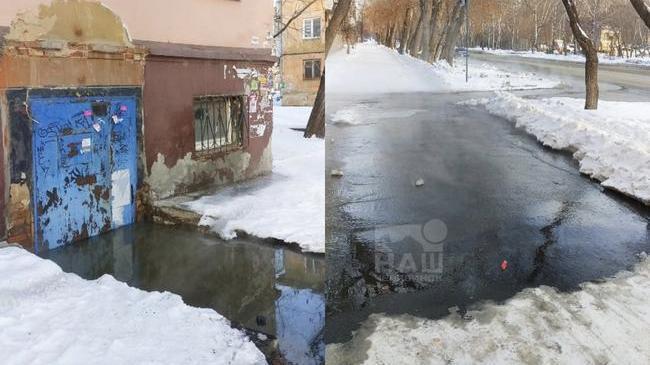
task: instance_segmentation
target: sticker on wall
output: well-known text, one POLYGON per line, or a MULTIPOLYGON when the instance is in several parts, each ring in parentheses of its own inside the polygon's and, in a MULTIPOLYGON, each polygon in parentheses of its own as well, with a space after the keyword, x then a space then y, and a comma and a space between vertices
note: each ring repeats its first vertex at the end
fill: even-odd
POLYGON ((124 112, 128 111, 128 107, 125 105, 121 105, 120 107, 120 111, 123 112, 124 112))
POLYGON ((91 138, 84 138, 82 139, 81 148, 81 153, 83 154, 92 152, 91 151, 92 144, 91 142, 91 138))
POLYGON ((250 83, 250 89, 253 91, 257 91, 259 88, 259 84, 258 80, 254 79, 252 79, 250 83))
POLYGON ((264 124, 259 124, 255 125, 251 125, 250 128, 250 135, 252 138, 259 137, 263 137, 265 133, 266 125, 264 124))
POLYGON ((112 208, 126 206, 131 204, 131 193, 130 174, 128 168, 123 170, 119 170, 112 173, 112 208))
POLYGON ((97 122, 95 122, 92 126, 95 131, 99 133, 101 130, 101 125, 97 122))
POLYGON ((118 124, 123 121, 123 118, 118 117, 117 115, 113 115, 112 118, 114 124, 118 124))
POLYGON ((85 110, 83 113, 83 114, 85 117, 89 117, 92 116, 92 111, 90 110, 85 110))
POLYGON ((249 108, 249 113, 257 113, 257 97, 254 93, 253 95, 250 95, 249 108))

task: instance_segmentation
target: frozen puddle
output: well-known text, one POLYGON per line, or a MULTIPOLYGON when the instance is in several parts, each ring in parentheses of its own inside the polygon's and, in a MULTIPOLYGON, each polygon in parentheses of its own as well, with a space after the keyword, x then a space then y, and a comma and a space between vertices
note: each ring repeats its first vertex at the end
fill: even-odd
POLYGON ((328 117, 332 124, 339 125, 356 125, 373 124, 373 121, 385 119, 403 118, 404 119, 410 118, 421 112, 426 112, 425 110, 417 109, 409 110, 381 109, 378 105, 359 104, 339 110, 328 117))
MULTIPOLYGON (((117 280, 147 291, 162 291, 177 294, 172 296, 181 304, 181 300, 192 307, 205 308, 205 312, 221 319, 219 330, 231 321, 233 327, 242 328, 271 361, 279 359, 302 364, 319 364, 324 356, 322 334, 325 318, 323 289, 324 259, 321 255, 307 255, 255 241, 237 239, 226 241, 188 229, 148 224, 144 224, 123 228, 87 241, 49 252, 46 257, 60 265, 67 272, 73 272, 86 279, 93 280, 101 277, 100 282, 110 280, 122 286, 104 274, 112 275, 117 280)), ((212 360, 201 363, 247 363, 238 361, 230 362, 212 360)), ((195 323, 187 328, 191 334, 195 326, 201 327, 201 323, 195 323)), ((249 347, 257 351, 250 342, 249 347)))

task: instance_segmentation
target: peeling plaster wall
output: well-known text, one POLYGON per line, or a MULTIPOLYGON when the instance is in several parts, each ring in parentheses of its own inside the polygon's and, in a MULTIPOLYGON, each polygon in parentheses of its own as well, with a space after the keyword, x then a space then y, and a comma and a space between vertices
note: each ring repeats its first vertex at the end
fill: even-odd
POLYGON ((174 57, 150 56, 147 62, 144 93, 145 113, 145 148, 149 175, 146 181, 156 199, 160 199, 202 189, 211 186, 229 184, 271 172, 272 165, 271 142, 273 109, 270 96, 275 70, 269 62, 236 62, 223 60, 195 59, 174 57), (247 111, 243 134, 244 140, 242 146, 214 152, 195 152, 193 101, 196 96, 241 95, 245 96, 247 111))
MULTIPOLYGON (((269 48, 269 53, 273 43, 268 34, 273 30, 274 9, 271 0, 122 0, 103 0, 100 2, 116 13, 127 26, 132 39, 229 47, 269 48)), ((0 5, 0 25, 9 26, 16 14, 27 9, 36 9, 43 4, 49 4, 51 0, 1 0, 0 5)), ((77 0, 68 0, 76 4, 77 0)))
POLYGON ((109 9, 97 2, 54 0, 49 6, 43 5, 31 7, 19 12, 12 21, 10 33, 4 37, 8 40, 22 42, 38 41, 46 39, 56 41, 72 42, 83 44, 105 45, 127 47, 133 47, 119 17, 109 9))

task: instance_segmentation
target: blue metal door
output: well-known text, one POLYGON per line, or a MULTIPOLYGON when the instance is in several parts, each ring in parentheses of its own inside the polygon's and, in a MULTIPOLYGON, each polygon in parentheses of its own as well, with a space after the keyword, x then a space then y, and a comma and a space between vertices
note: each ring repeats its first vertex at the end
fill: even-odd
POLYGON ((135 97, 110 97, 102 98, 54 97, 50 98, 32 98, 29 103, 33 121, 33 186, 35 249, 44 248, 51 249, 81 239, 94 236, 114 228, 133 223, 135 216, 135 201, 134 196, 137 179, 136 157, 137 153, 135 112, 136 106, 135 97))

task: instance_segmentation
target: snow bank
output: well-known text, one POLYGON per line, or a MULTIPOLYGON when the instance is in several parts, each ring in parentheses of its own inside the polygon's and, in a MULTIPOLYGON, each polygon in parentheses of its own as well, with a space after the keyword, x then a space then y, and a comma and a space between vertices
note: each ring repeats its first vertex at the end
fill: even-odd
MULTIPOLYGON (((543 52, 517 51, 510 50, 490 49, 473 48, 471 50, 489 54, 514 56, 528 58, 542 59, 571 62, 582 63, 586 62, 583 54, 570 54, 566 55, 556 54, 548 54, 543 52)), ((617 57, 599 54, 599 62, 602 64, 623 64, 650 67, 650 57, 633 57, 629 58, 617 57)))
POLYGON ((444 61, 433 65, 407 55, 401 55, 396 51, 372 42, 356 44, 349 56, 344 49, 334 52, 328 57, 326 79, 327 93, 354 94, 400 93, 407 92, 436 92, 477 91, 549 88, 558 86, 560 81, 545 79, 533 73, 511 73, 486 64, 477 64, 470 61, 470 83, 465 83, 465 62, 457 62, 453 68, 444 61))
POLYGON ((212 310, 195 308, 186 305, 179 296, 170 293, 148 292, 130 287, 107 275, 93 281, 87 281, 73 274, 64 273, 55 263, 39 258, 19 247, 0 248, 0 352, 3 364, 189 364, 266 364, 264 356, 240 331, 231 328, 228 320, 212 310))
POLYGON ((584 99, 556 98, 536 100, 523 99, 508 93, 499 93, 493 98, 470 101, 466 104, 483 104, 490 113, 501 116, 515 122, 518 127, 522 127, 544 144, 552 148, 572 151, 580 164, 580 171, 601 182, 603 186, 616 190, 650 205, 650 135, 650 103, 601 101, 597 111, 584 110, 584 99))
POLYGON ((213 195, 203 197, 195 201, 183 205, 203 215, 200 224, 209 226, 224 239, 234 238, 238 230, 263 238, 273 238, 292 243, 298 243, 304 251, 324 253, 325 245, 324 221, 325 217, 324 167, 325 147, 324 140, 315 138, 304 139, 301 133, 290 128, 305 128, 312 108, 284 107, 276 106, 274 112, 274 123, 272 147, 273 153, 273 173, 271 177, 224 189, 213 195))
POLYGON ((634 273, 627 272, 600 284, 584 284, 581 290, 571 293, 562 293, 550 287, 526 289, 502 305, 487 303, 468 313, 474 319, 467 321, 455 313, 441 320, 431 320, 408 316, 391 317, 380 314, 372 315, 349 343, 329 345, 327 349, 327 364, 525 364, 650 364, 650 343, 648 337, 650 329, 650 261, 646 260, 636 267, 634 273))

